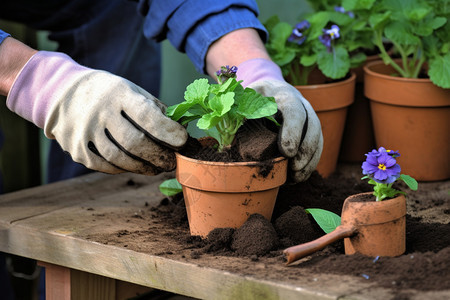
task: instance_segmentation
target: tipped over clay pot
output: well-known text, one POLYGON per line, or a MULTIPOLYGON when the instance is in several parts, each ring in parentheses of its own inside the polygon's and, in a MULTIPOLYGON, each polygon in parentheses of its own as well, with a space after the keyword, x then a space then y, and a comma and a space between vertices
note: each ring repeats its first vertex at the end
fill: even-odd
POLYGON ((285 249, 284 253, 287 259, 287 265, 299 259, 315 252, 340 239, 344 238, 345 254, 349 255, 357 253, 372 257, 381 256, 397 256, 401 255, 405 252, 406 242, 406 198, 402 195, 395 198, 381 201, 375 201, 374 195, 371 192, 354 195, 349 197, 344 202, 341 219, 341 225, 331 232, 313 241, 285 249))

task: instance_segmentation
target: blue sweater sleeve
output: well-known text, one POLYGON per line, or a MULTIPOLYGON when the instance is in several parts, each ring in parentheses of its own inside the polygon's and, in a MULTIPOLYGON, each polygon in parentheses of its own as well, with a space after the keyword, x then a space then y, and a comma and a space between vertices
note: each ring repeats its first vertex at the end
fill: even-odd
POLYGON ((0 44, 2 43, 5 38, 10 36, 11 35, 5 32, 0 29, 0 44))
POLYGON ((192 61, 199 72, 205 73, 205 59, 206 53, 210 45, 222 36, 234 30, 242 28, 254 28, 258 30, 263 40, 267 40, 267 33, 261 22, 256 18, 259 12, 256 2, 252 0, 231 0, 227 1, 207 0, 202 1, 196 0, 159 0, 147 1, 143 0, 140 7, 142 12, 145 16, 144 33, 146 37, 160 41, 167 38, 179 51, 185 52, 192 61))

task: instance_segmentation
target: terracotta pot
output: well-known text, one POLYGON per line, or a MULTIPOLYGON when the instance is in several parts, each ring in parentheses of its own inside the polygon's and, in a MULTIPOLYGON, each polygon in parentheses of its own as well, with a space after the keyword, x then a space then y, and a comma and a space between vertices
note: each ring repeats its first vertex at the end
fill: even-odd
POLYGON ((238 228, 243 225, 251 214, 259 213, 270 221, 279 188, 287 179, 287 159, 283 157, 276 158, 272 161, 273 165, 271 168, 259 162, 241 162, 231 163, 203 161, 190 158, 176 153, 177 164, 176 177, 182 186, 191 234, 206 237, 211 230, 224 227, 238 228))
POLYGON ((355 81, 356 77, 354 73, 348 79, 337 82, 323 84, 300 86, 295 86, 311 104, 320 119, 324 141, 323 149, 321 157, 317 167, 317 170, 322 177, 327 177, 335 171, 337 163, 348 106, 354 101, 355 81))
POLYGON ((402 195, 392 199, 375 202, 375 198, 371 192, 353 195, 347 198, 344 202, 341 219, 341 225, 337 227, 334 231, 323 236, 311 242, 288 248, 284 251, 288 264, 317 251, 338 240, 344 238, 345 253, 349 255, 357 253, 372 257, 381 256, 397 256, 401 255, 405 252, 406 244, 406 198, 402 195))
MULTIPOLYGON (((363 66, 351 70, 356 74, 355 97, 354 103, 349 106, 343 135, 339 157, 339 161, 348 162, 361 162, 365 160, 365 154, 375 148, 375 143, 369 99, 364 96, 364 75, 363 66)), ((378 55, 367 56, 366 64, 380 59, 378 55)))
POLYGON ((364 67, 365 75, 365 94, 370 100, 376 143, 379 148, 380 146, 401 152, 400 162, 402 169, 402 173, 407 174, 420 181, 427 181, 444 180, 450 178, 450 90, 437 87, 428 79, 416 79, 388 76, 393 72, 393 68, 381 62, 372 62, 364 67))
POLYGON ((405 252, 406 242, 406 198, 402 195, 395 198, 381 201, 375 201, 375 197, 369 192, 351 196, 346 199, 343 206, 341 219, 343 227, 355 227, 357 234, 344 239, 345 253, 348 254, 360 253, 367 256, 397 256, 401 255, 405 252), (372 200, 365 201, 364 197, 368 197, 372 200))

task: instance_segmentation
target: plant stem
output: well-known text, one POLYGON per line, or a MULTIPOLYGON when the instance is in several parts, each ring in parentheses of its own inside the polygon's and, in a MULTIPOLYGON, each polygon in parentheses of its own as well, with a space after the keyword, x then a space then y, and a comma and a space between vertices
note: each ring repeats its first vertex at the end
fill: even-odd
MULTIPOLYGON (((375 44, 381 52, 381 56, 383 60, 386 64, 390 65, 398 72, 399 72, 402 77, 407 77, 404 70, 393 60, 387 52, 382 41, 382 32, 383 31, 379 30, 375 32, 375 44)), ((403 54, 401 52, 402 60, 403 58, 403 54)), ((402 52, 402 49, 399 49, 399 51, 402 52)), ((395 42, 393 46, 396 46, 395 42)))

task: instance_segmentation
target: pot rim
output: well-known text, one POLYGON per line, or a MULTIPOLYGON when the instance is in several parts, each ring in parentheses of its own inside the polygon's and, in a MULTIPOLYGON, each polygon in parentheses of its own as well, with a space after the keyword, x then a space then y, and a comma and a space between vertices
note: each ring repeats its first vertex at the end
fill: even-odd
POLYGON ((388 75, 374 71, 371 68, 377 65, 381 65, 382 64, 386 66, 393 67, 391 66, 386 64, 380 59, 381 60, 377 60, 370 62, 369 62, 363 66, 364 71, 369 74, 373 76, 375 76, 387 79, 396 81, 414 83, 432 83, 430 79, 428 78, 414 78, 400 77, 388 75))
POLYGON ((407 78, 391 76, 382 70, 380 72, 373 70, 375 67, 388 68, 392 68, 392 66, 386 64, 382 61, 374 61, 364 66, 364 93, 366 97, 370 99, 371 103, 375 102, 388 105, 400 106, 414 108, 420 107, 427 108, 442 108, 450 107, 450 90, 439 87, 433 83, 430 79, 418 78, 407 78))
POLYGON ((264 163, 269 161, 275 164, 283 161, 288 159, 287 157, 283 157, 283 156, 278 157, 264 161, 259 161, 237 162, 224 162, 208 161, 200 160, 188 157, 183 155, 178 152, 174 152, 176 156, 179 156, 185 160, 199 164, 208 165, 219 165, 231 167, 234 166, 247 166, 245 165, 254 166, 259 166, 264 163))
POLYGON ((350 71, 350 77, 346 79, 335 82, 329 83, 314 84, 302 85, 297 85, 294 87, 298 88, 296 87, 303 89, 316 89, 320 87, 321 88, 333 88, 333 87, 347 84, 352 81, 356 80, 356 74, 354 71, 350 71))
POLYGON ((368 195, 373 195, 373 192, 366 192, 364 193, 359 193, 348 196, 344 202, 341 216, 342 220, 342 224, 367 225, 373 225, 380 224, 403 218, 406 214, 406 198, 402 193, 394 198, 378 201, 358 201, 358 197, 368 195), (364 216, 364 218, 360 220, 355 216, 364 216), (376 209, 376 213, 372 213, 374 209, 376 209))

